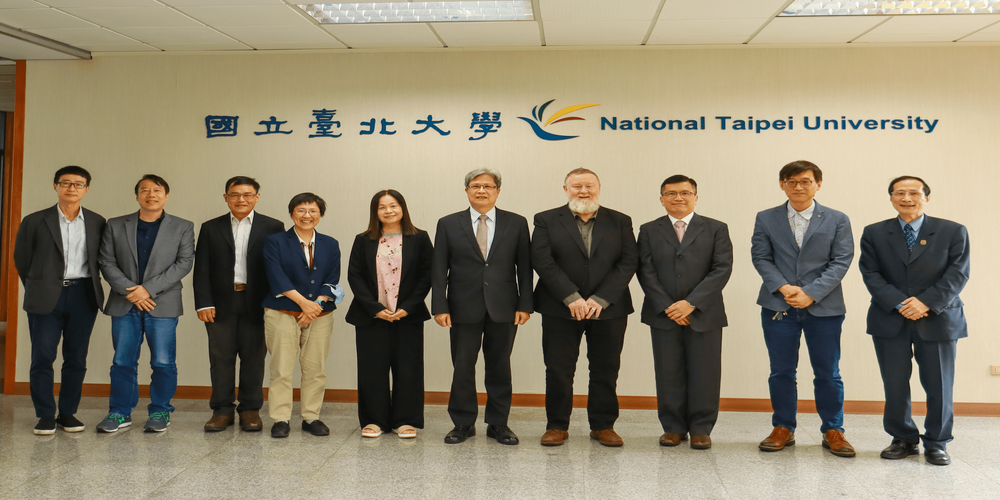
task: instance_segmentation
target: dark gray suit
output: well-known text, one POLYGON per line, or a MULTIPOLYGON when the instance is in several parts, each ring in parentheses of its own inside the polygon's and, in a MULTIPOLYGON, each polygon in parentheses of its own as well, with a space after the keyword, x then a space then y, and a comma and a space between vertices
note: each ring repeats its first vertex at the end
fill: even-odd
POLYGON ((638 239, 640 266, 637 277, 645 293, 641 315, 642 323, 650 324, 657 386, 658 414, 664 431, 681 434, 710 435, 718 416, 721 376, 722 327, 728 326, 722 292, 732 273, 733 251, 727 225, 719 221, 694 214, 687 226, 683 241, 679 241, 671 219, 665 216, 641 226, 638 239), (666 316, 665 310, 678 300, 685 300, 696 309, 689 315, 690 325, 683 326, 666 316))
POLYGON ((859 266, 872 299, 868 314, 868 333, 872 335, 883 379, 885 395, 884 428, 892 437, 915 445, 921 437, 927 450, 944 450, 947 442, 952 441, 954 372, 957 340, 968 335, 960 293, 968 281, 970 272, 970 248, 967 230, 963 225, 947 220, 926 216, 912 250, 908 250, 906 240, 898 217, 867 226, 862 234, 859 266), (925 421, 925 433, 921 436, 911 416, 910 379, 913 357, 917 360, 920 380, 927 395, 927 417, 925 421), (915 321, 905 319, 895 307, 910 297, 915 297, 929 308, 928 316, 915 321))

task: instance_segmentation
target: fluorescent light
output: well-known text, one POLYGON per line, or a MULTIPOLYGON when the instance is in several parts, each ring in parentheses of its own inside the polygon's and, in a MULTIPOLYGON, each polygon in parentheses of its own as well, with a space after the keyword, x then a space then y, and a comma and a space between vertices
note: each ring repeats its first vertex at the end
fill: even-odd
POLYGON ((922 1, 795 1, 786 7, 779 17, 809 16, 841 16, 874 15, 966 14, 989 14, 1000 13, 1000 0, 986 0, 946 1, 942 0, 922 1))
POLYGON ((517 21, 534 20, 531 0, 494 0, 487 1, 416 1, 297 4, 297 6, 322 24, 386 23, 433 22, 456 21, 517 21))

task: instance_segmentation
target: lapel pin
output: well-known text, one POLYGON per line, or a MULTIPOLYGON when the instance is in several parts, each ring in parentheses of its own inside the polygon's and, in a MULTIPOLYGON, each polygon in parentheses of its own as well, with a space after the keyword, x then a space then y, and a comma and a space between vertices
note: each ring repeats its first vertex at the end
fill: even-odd
POLYGON ((926 246, 927 242, 926 240, 921 240, 919 245, 926 246))

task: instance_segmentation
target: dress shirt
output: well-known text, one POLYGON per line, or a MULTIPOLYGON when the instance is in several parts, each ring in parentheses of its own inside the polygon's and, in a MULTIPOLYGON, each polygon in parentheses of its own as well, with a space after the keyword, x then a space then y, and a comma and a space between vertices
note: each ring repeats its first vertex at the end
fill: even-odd
MULTIPOLYGON (((485 215, 487 216, 486 223, 488 229, 487 238, 487 257, 494 238, 496 226, 496 209, 494 205, 485 215)), ((478 228, 480 213, 470 206, 470 212, 473 230, 474 235, 478 236, 478 228)))
POLYGON ((668 215, 669 218, 673 227, 676 228, 676 223, 679 221, 683 221, 686 230, 689 226, 695 212, 692 212, 680 219, 678 219, 669 214, 668 215))
MULTIPOLYGON (((901 218, 897 217, 898 223, 899 221, 901 227, 904 231, 905 236, 905 226, 909 224, 912 229, 913 229, 915 237, 919 237, 921 227, 925 219, 925 215, 921 215, 921 216, 913 221, 908 223, 904 221, 901 218)), ((902 302, 895 307, 899 311, 903 306, 902 302)))
POLYGON ((804 236, 808 230, 809 224, 815 208, 815 203, 811 203, 809 207, 802 211, 796 211, 788 201, 787 208, 789 223, 797 244, 800 249, 803 242, 804 236))
POLYGON ((241 220, 237 219, 231 212, 230 219, 233 233, 235 249, 234 284, 243 284, 247 283, 247 254, 249 237, 252 227, 254 211, 251 211, 248 215, 241 220))
MULTIPOLYGON (((594 224, 598 214, 598 208, 585 223, 577 212, 573 212, 574 216, 588 255, 590 257, 592 235, 594 224)), ((567 306, 579 299, 583 298, 578 291, 562 300, 567 306)), ((608 308, 611 303, 595 295, 590 297, 603 308, 608 308)))
POLYGON ((83 209, 80 209, 76 218, 70 221, 57 205, 60 223, 60 229, 63 247, 64 265, 63 279, 73 279, 91 277, 87 265, 86 231, 83 209))

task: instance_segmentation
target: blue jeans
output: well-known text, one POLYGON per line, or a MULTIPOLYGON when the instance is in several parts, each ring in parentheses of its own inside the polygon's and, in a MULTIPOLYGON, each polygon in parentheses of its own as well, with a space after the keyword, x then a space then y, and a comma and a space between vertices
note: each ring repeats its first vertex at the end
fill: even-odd
POLYGON ((843 413, 844 391, 839 371, 841 329, 845 316, 818 317, 809 314, 807 310, 790 308, 786 315, 762 308, 762 324, 770 361, 769 389, 773 410, 772 425, 785 427, 794 432, 796 427, 797 399, 796 372, 798 361, 800 338, 804 332, 807 347, 814 374, 814 388, 817 411, 822 421, 821 432, 833 429, 843 431, 843 413))
POLYGON ((128 416, 138 403, 138 391, 137 368, 144 334, 150 350, 150 363, 152 370, 150 389, 151 402, 148 406, 148 413, 163 412, 172 412, 175 408, 169 404, 175 393, 177 385, 176 352, 176 329, 178 318, 158 318, 134 307, 122 317, 112 317, 112 338, 115 351, 110 374, 111 381, 110 412, 128 416))

